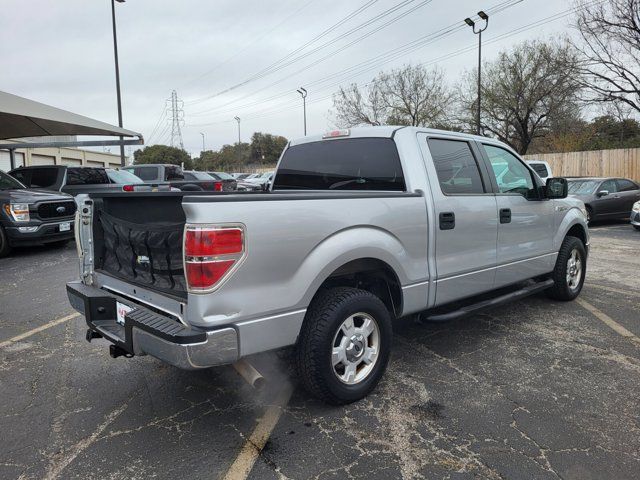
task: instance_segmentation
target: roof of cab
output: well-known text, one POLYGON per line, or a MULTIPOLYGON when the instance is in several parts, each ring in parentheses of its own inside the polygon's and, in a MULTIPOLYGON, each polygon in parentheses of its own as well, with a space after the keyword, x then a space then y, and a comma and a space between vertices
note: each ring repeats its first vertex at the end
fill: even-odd
POLYGON ((392 138, 397 131, 434 134, 439 134, 461 138, 488 141, 495 141, 495 139, 471 134, 430 128, 422 127, 396 126, 386 126, 371 126, 357 127, 346 129, 336 129, 336 131, 341 130, 349 130, 349 135, 324 138, 325 133, 296 138, 290 141, 290 146, 319 141, 325 141, 338 140, 348 138, 362 138, 369 137, 392 138))

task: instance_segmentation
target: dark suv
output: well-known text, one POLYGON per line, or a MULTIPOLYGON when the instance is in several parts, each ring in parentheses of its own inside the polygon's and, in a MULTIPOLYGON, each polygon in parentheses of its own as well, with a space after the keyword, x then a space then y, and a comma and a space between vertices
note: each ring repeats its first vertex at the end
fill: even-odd
POLYGON ((76 208, 76 204, 70 195, 32 189, 28 189, 16 179, 5 173, 0 171, 0 257, 7 255, 13 246, 24 246, 54 242, 62 244, 73 238, 74 234, 74 216, 76 208))

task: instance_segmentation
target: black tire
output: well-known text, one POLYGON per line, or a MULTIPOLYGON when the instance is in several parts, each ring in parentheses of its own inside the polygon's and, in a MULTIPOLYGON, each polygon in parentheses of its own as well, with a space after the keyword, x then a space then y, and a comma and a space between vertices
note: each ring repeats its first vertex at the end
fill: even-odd
POLYGON ((636 230, 640 231, 640 226, 638 225, 633 225, 636 230))
POLYGON ((587 261, 587 257, 585 247, 581 240, 575 237, 567 236, 564 240, 560 249, 552 275, 555 285, 546 291, 549 297, 557 300, 566 301, 570 301, 575 299, 579 295, 584 283, 586 273, 587 261), (578 283, 574 286, 570 286, 567 276, 569 266, 568 265, 569 260, 575 251, 580 261, 581 275, 578 283))
POLYGON ((4 229, 0 224, 0 258, 7 256, 10 252, 11 251, 11 247, 9 244, 8 238, 4 229))
POLYGON ((341 287, 324 290, 318 293, 312 302, 305 317, 295 352, 295 358, 298 374, 305 389, 314 396, 330 404, 338 405, 350 403, 364 398, 375 388, 385 371, 390 356, 392 337, 392 321, 389 312, 381 300, 369 292, 354 288, 341 287), (342 335, 339 330, 344 321, 349 317, 358 313, 365 313, 377 324, 379 345, 377 357, 368 373, 362 380, 354 384, 347 384, 339 379, 332 361, 332 352, 336 335, 342 335))
POLYGON ((589 224, 593 219, 593 210, 591 206, 587 205, 585 206, 587 213, 587 224, 589 224))

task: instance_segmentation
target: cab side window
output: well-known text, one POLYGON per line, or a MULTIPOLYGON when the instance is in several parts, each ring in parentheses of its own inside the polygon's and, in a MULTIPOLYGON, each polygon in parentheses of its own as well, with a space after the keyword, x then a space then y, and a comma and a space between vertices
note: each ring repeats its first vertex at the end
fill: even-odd
POLYGON ((467 141, 429 138, 428 144, 433 160, 442 192, 446 195, 467 194, 484 194, 485 190, 477 163, 469 145, 467 141))
POLYGON ((632 191, 636 190, 640 187, 633 182, 629 180, 625 179, 617 179, 617 183, 618 189, 619 192, 632 191))
POLYGON ((492 172, 496 180, 500 193, 515 194, 519 194, 528 199, 538 198, 537 190, 533 180, 532 173, 518 158, 503 148, 490 145, 482 145, 490 161, 492 168, 492 172))

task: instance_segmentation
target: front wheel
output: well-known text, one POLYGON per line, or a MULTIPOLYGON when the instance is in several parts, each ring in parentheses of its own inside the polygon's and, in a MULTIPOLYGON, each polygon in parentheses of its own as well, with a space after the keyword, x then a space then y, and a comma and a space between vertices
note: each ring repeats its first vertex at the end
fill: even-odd
POLYGON ((640 225, 633 225, 636 230, 640 231, 640 225))
POLYGON ((297 346, 295 355, 298 373, 305 388, 313 395, 328 403, 336 405, 350 403, 363 398, 375 388, 386 369, 391 348, 392 330, 391 317, 383 302, 377 297, 369 292, 354 288, 341 287, 322 291, 314 299, 307 312, 297 346))
POLYGON ((575 299, 579 294, 582 288, 584 282, 586 271, 586 251, 584 245, 580 239, 568 235, 563 242, 558 255, 552 277, 555 283, 547 292, 550 297, 562 301, 569 301, 575 299))

